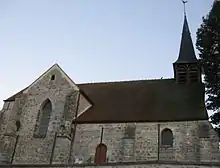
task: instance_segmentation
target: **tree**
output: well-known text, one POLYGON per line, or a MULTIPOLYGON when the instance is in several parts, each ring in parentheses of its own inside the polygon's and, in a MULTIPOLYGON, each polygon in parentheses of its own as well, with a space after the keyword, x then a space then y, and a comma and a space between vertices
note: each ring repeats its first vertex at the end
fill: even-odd
POLYGON ((212 7, 212 8, 206 17, 203 17, 203 22, 197 32, 197 37, 196 46, 199 51, 199 55, 201 59, 201 64, 203 69, 204 77, 204 81, 206 89, 206 93, 208 97, 206 103, 207 109, 215 112, 210 118, 212 123, 219 126, 218 128, 220 129, 220 1, 216 0, 212 7))

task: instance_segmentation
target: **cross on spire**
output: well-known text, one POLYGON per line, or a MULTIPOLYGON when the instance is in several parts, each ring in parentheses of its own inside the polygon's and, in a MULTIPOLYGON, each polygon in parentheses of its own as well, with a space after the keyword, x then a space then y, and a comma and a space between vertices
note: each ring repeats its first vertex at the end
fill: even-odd
POLYGON ((173 67, 174 65, 174 77, 178 83, 185 82, 185 83, 192 82, 199 82, 201 81, 201 77, 200 68, 198 64, 198 61, 195 54, 193 43, 190 33, 189 27, 186 14, 186 7, 187 0, 181 0, 184 6, 184 21, 183 25, 181 41, 178 59, 174 62, 173 67), (190 65, 190 69, 189 67, 190 65))
POLYGON ((182 1, 184 8, 184 14, 186 17, 186 3, 189 1, 186 1, 182 0, 182 1))

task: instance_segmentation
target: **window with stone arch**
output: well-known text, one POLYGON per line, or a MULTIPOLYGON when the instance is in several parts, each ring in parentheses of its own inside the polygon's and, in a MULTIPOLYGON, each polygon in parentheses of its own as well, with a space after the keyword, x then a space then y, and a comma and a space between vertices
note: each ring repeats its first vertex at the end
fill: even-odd
POLYGON ((173 146, 173 134, 171 130, 167 128, 166 128, 162 131, 161 136, 161 145, 171 147, 173 146))
POLYGON ((47 132, 48 128, 51 115, 52 111, 52 104, 50 100, 48 99, 46 99, 42 104, 40 109, 38 113, 37 120, 36 119, 35 134, 33 134, 37 137, 46 137, 47 132))
POLYGON ((96 147, 95 158, 94 162, 97 164, 102 164, 106 163, 107 157, 107 146, 105 144, 101 143, 96 147))

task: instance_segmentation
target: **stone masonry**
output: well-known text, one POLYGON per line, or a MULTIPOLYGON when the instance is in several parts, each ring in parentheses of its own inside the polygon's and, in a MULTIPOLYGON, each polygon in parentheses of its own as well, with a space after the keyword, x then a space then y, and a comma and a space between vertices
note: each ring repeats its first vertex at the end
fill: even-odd
MULTIPOLYGON (((70 150, 71 126, 71 121, 74 119, 76 111, 76 104, 79 93, 77 86, 73 84, 56 64, 44 75, 31 85, 27 89, 25 94, 14 101, 5 103, 1 113, 2 117, 1 128, 1 152, 8 154, 11 160, 14 151, 13 163, 47 163, 54 157, 55 161, 60 154, 65 158, 62 162, 67 161, 70 150), (48 98, 52 103, 52 114, 50 118, 47 135, 45 138, 38 138, 33 136, 35 130, 36 120, 42 104, 48 98), (55 133, 59 134, 60 127, 64 124, 64 129, 65 135, 61 135, 57 137, 56 142, 58 144, 54 144, 55 133), (20 122, 21 126, 20 130, 16 132, 16 121, 20 122), (56 76, 56 80, 52 81, 51 78, 52 74, 56 76), (72 101, 68 101, 68 96, 71 94, 72 101), (51 156, 53 151, 57 157, 51 156), (58 150, 62 147, 62 151, 58 150), (70 106, 71 108, 65 107, 70 106)), ((84 111, 89 105, 81 96, 82 103, 78 106, 79 112, 84 111)))
MULTIPOLYGON (((208 121, 204 120, 197 121, 165 122, 158 122, 137 123, 133 122, 127 123, 86 124, 77 124, 72 123, 73 119, 83 114, 88 109, 93 105, 81 93, 79 89, 56 64, 43 75, 23 91, 23 93, 14 100, 5 102, 4 106, 1 112, 0 133, 0 153, 8 156, 8 163, 17 164, 73 164, 79 161, 82 164, 94 164, 94 160, 96 148, 101 140, 101 128, 104 130, 102 142, 107 146, 107 163, 112 164, 122 163, 155 162, 161 161, 180 162, 187 162, 199 164, 204 162, 217 163, 220 161, 219 147, 218 145, 219 139, 213 128, 208 121), (42 105, 48 98, 52 104, 52 111, 46 137, 35 137, 35 128, 38 121, 37 117, 41 111, 42 105), (173 145, 168 147, 161 144, 161 132, 166 128, 170 129, 173 134, 173 145), (55 79, 51 80, 52 75, 55 75, 55 79)), ((184 168, 188 166, 184 165, 168 165, 155 164, 143 164, 138 167, 154 168, 175 167, 184 168)), ((135 164, 126 167, 137 167, 135 164)), ((194 168, 193 164, 189 167, 194 168)), ((114 166, 105 166, 108 167, 116 167, 114 166)), ((200 166, 205 168, 206 166, 200 166)))
POLYGON ((218 137, 212 127, 208 121, 188 121, 184 122, 175 122, 153 123, 131 123, 109 124, 87 124, 77 125, 76 136, 74 143, 74 147, 73 151, 76 158, 80 158, 85 164, 89 160, 90 156, 94 161, 95 149, 100 141, 100 132, 102 126, 104 129, 103 143, 108 147, 107 157, 109 162, 116 162, 131 161, 129 162, 146 161, 160 160, 171 161, 181 161, 204 162, 218 162, 220 158, 218 144, 218 137), (161 131, 166 128, 171 129, 174 135, 173 143, 173 147, 169 148, 162 146, 158 140, 160 140, 161 131), (206 124, 209 128, 208 135, 203 138, 199 138, 199 134, 200 124, 206 124), (125 129, 130 126, 135 126, 135 137, 130 139, 125 137, 125 129), (128 161, 127 156, 129 159, 128 161))
MULTIPOLYGON (((169 163, 171 164, 165 163, 145 163, 137 164, 134 163, 130 164, 125 164, 101 165, 102 166, 94 165, 56 165, 50 166, 52 165, 25 165, 26 168, 32 168, 33 166, 37 168, 60 168, 64 167, 73 168, 82 168, 80 167, 89 168, 96 168, 100 167, 105 168, 141 168, 199 168, 217 168, 220 166, 218 165, 212 165, 204 164, 200 165, 192 164, 192 165, 181 163, 169 163)), ((24 167, 24 165, 10 165, 12 166, 1 165, 1 167, 21 168, 24 167)))

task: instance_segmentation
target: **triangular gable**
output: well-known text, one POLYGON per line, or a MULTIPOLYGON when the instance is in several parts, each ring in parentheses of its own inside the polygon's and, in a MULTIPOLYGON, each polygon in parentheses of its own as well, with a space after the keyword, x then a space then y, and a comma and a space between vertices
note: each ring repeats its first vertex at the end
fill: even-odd
POLYGON ((55 64, 45 72, 30 85, 24 90, 23 89, 23 93, 27 93, 32 87, 33 86, 40 80, 49 73, 53 70, 56 69, 60 71, 61 75, 65 78, 66 78, 66 79, 69 83, 74 89, 79 90, 79 88, 77 86, 67 74, 62 70, 60 66, 56 63, 57 64, 55 64))

